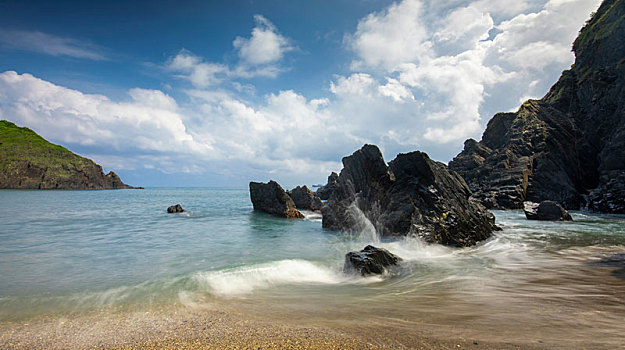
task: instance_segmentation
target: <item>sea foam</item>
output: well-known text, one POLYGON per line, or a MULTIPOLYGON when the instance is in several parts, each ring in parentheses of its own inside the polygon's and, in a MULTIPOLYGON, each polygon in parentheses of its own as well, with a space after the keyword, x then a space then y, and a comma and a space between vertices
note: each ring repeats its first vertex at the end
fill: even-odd
POLYGON ((217 296, 225 297, 246 295, 251 293, 255 290, 286 285, 301 284, 332 285, 343 283, 369 283, 382 280, 378 278, 358 278, 344 274, 338 269, 318 265, 312 262, 296 259, 290 259, 249 266, 217 271, 195 273, 194 278, 201 288, 217 296))

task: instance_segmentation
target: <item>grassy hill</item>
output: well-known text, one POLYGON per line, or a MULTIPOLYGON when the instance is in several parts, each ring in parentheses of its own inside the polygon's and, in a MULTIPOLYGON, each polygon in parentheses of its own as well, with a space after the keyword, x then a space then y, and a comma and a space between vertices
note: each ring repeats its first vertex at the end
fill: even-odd
POLYGON ((91 160, 75 154, 64 147, 49 142, 31 130, 25 127, 19 127, 8 121, 0 120, 0 188, 11 189, 113 189, 134 188, 123 183, 114 172, 104 175, 102 167, 91 160))

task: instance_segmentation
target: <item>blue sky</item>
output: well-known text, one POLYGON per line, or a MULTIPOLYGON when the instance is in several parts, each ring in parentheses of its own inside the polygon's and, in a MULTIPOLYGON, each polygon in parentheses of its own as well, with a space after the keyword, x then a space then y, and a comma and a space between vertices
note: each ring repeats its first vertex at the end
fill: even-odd
POLYGON ((579 29, 599 4, 598 0, 435 1, 425 0, 382 1, 192 1, 100 2, 66 1, 44 2, 0 1, 0 117, 31 128, 47 138, 114 170, 129 184, 149 186, 245 186, 250 180, 263 181, 274 179, 289 187, 299 184, 323 183, 330 171, 340 171, 340 159, 366 143, 379 144, 388 162, 398 153, 419 149, 428 152, 432 158, 446 162, 461 150, 464 139, 471 137, 479 139, 488 120, 495 112, 516 110, 526 98, 540 98, 574 60, 570 47, 579 29))

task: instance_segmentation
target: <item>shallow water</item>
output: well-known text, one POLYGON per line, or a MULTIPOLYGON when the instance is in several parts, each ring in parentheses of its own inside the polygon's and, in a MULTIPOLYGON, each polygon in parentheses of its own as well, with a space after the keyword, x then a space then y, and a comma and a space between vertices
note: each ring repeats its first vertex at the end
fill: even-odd
POLYGON ((521 211, 494 211, 502 231, 476 247, 460 249, 426 244, 415 238, 380 239, 371 225, 363 220, 362 231, 347 233, 322 230, 320 215, 306 212, 306 220, 285 220, 252 211, 247 189, 160 189, 105 191, 0 191, 0 322, 42 316, 102 310, 142 310, 158 305, 181 304, 190 308, 221 305, 245 308, 269 317, 288 318, 301 323, 332 325, 391 325, 404 328, 445 326, 445 332, 491 340, 580 345, 586 342, 606 346, 622 346, 625 327, 625 278, 618 259, 610 264, 600 262, 605 258, 625 252, 625 217, 574 213, 572 223, 527 221, 521 211), (342 273, 344 253, 360 249, 371 243, 385 248, 405 259, 400 267, 387 276, 363 278, 342 273), (179 202, 188 213, 167 214, 164 209, 179 202))

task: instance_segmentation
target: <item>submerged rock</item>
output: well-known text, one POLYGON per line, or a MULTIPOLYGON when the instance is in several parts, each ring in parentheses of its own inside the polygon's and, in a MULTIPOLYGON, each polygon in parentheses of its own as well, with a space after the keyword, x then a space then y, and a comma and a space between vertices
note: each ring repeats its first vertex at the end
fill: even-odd
POLYGON ((488 238, 493 230, 499 229, 494 225, 494 216, 478 203, 469 199, 471 192, 462 178, 456 172, 449 172, 444 164, 430 160, 427 154, 418 151, 399 155, 387 166, 378 148, 373 145, 366 145, 350 156, 343 158, 344 167, 337 179, 336 186, 329 199, 322 208, 322 224, 324 228, 337 229, 358 229, 365 219, 371 222, 381 235, 402 235, 415 234, 430 242, 456 246, 469 246, 488 238))
POLYGON ((467 140, 463 151, 449 163, 449 167, 463 176, 476 198, 489 208, 508 209, 522 209, 524 201, 540 202, 544 200, 555 200, 567 209, 586 207, 591 210, 613 213, 625 213, 625 65, 623 59, 625 55, 625 0, 605 0, 582 30, 572 46, 576 59, 570 70, 563 71, 560 78, 542 99, 526 101, 516 113, 497 113, 488 123, 480 141, 467 140))
POLYGON ((320 199, 324 200, 328 200, 330 196, 336 189, 339 175, 337 173, 333 172, 328 176, 327 184, 318 188, 316 192, 316 194, 320 199))
POLYGON ((369 245, 359 252, 355 251, 347 253, 345 256, 344 272, 348 273, 356 271, 363 276, 374 274, 382 274, 387 271, 387 268, 398 264, 402 259, 385 249, 369 245))
POLYGON ((250 195, 254 210, 259 210, 276 216, 288 218, 305 218, 296 208, 295 204, 291 198, 276 181, 271 180, 267 183, 257 182, 250 182, 249 186, 250 190, 250 195))
POLYGON ((181 213, 185 211, 181 206, 180 204, 175 204, 177 205, 173 205, 167 208, 167 212, 170 213, 181 213))
POLYGON ((540 203, 528 202, 524 202, 524 211, 527 219, 530 220, 555 221, 571 221, 572 219, 571 215, 558 203, 553 201, 544 201, 540 203))
POLYGON ((304 210, 310 210, 317 211, 321 209, 322 203, 321 199, 306 186, 297 186, 297 187, 287 192, 287 193, 295 203, 296 208, 304 210))

